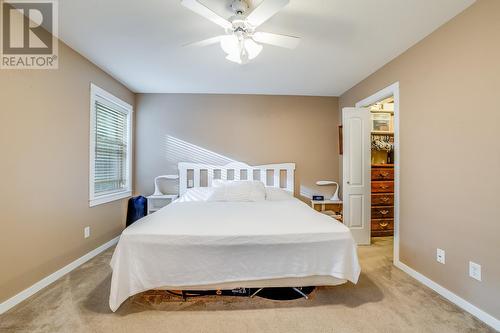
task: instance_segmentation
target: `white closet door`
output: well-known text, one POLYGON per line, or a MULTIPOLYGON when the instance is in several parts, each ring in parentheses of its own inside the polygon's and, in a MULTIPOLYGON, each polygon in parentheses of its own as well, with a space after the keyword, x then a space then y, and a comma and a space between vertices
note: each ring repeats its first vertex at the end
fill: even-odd
POLYGON ((370 113, 368 109, 356 108, 344 108, 342 113, 343 125, 343 215, 344 223, 350 228, 354 238, 358 244, 370 244, 371 223, 371 176, 370 172, 371 164, 371 145, 370 138, 371 134, 370 113))

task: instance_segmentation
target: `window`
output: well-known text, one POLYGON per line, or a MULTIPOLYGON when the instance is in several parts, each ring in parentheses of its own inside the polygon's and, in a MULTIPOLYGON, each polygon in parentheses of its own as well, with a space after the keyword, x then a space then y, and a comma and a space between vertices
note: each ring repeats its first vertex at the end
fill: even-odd
POLYGON ((90 156, 90 176, 89 187, 90 191, 89 202, 90 207, 131 196, 131 138, 132 106, 126 103, 91 83, 90 156))

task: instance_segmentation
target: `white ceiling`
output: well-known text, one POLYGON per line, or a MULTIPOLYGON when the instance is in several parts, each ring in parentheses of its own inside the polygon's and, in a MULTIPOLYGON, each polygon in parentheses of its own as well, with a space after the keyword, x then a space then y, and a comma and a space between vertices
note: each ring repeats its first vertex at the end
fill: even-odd
MULTIPOLYGON (((59 0, 59 35, 62 40, 134 91, 144 93, 233 93, 338 96, 400 54, 470 5, 475 0, 291 0, 289 5, 258 29, 262 31, 299 36, 303 39, 297 49, 291 50, 267 46, 257 58, 247 65, 240 65, 229 62, 218 44, 202 48, 184 48, 183 44, 222 34, 224 29, 182 7, 179 0, 59 0)), ((231 0, 200 0, 206 5, 226 18, 232 15, 227 8, 231 0)), ((253 7, 262 0, 252 1, 253 7)))

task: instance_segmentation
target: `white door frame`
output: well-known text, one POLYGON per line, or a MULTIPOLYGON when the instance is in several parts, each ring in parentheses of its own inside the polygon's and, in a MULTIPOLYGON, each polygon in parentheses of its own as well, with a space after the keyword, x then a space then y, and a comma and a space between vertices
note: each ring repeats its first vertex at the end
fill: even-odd
POLYGON ((400 109, 399 82, 396 82, 391 85, 364 99, 354 104, 358 108, 368 107, 370 105, 392 96, 394 97, 394 155, 395 159, 394 168, 395 173, 394 186, 394 194, 395 198, 394 211, 394 242, 393 263, 395 264, 399 262, 399 233, 400 211, 400 142, 399 123, 400 109))

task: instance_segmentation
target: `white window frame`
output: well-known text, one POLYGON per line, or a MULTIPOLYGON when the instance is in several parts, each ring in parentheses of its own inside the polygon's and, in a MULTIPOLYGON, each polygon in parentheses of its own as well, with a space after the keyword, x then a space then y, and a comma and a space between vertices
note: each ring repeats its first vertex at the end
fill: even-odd
POLYGON ((132 137, 133 107, 110 93, 92 83, 91 82, 90 89, 90 158, 89 187, 89 206, 92 207, 132 196, 132 137), (128 125, 127 136, 127 157, 126 188, 121 191, 108 194, 99 195, 95 195, 94 179, 95 173, 95 128, 96 114, 95 105, 97 97, 104 99, 116 105, 127 112, 127 121, 128 125))

